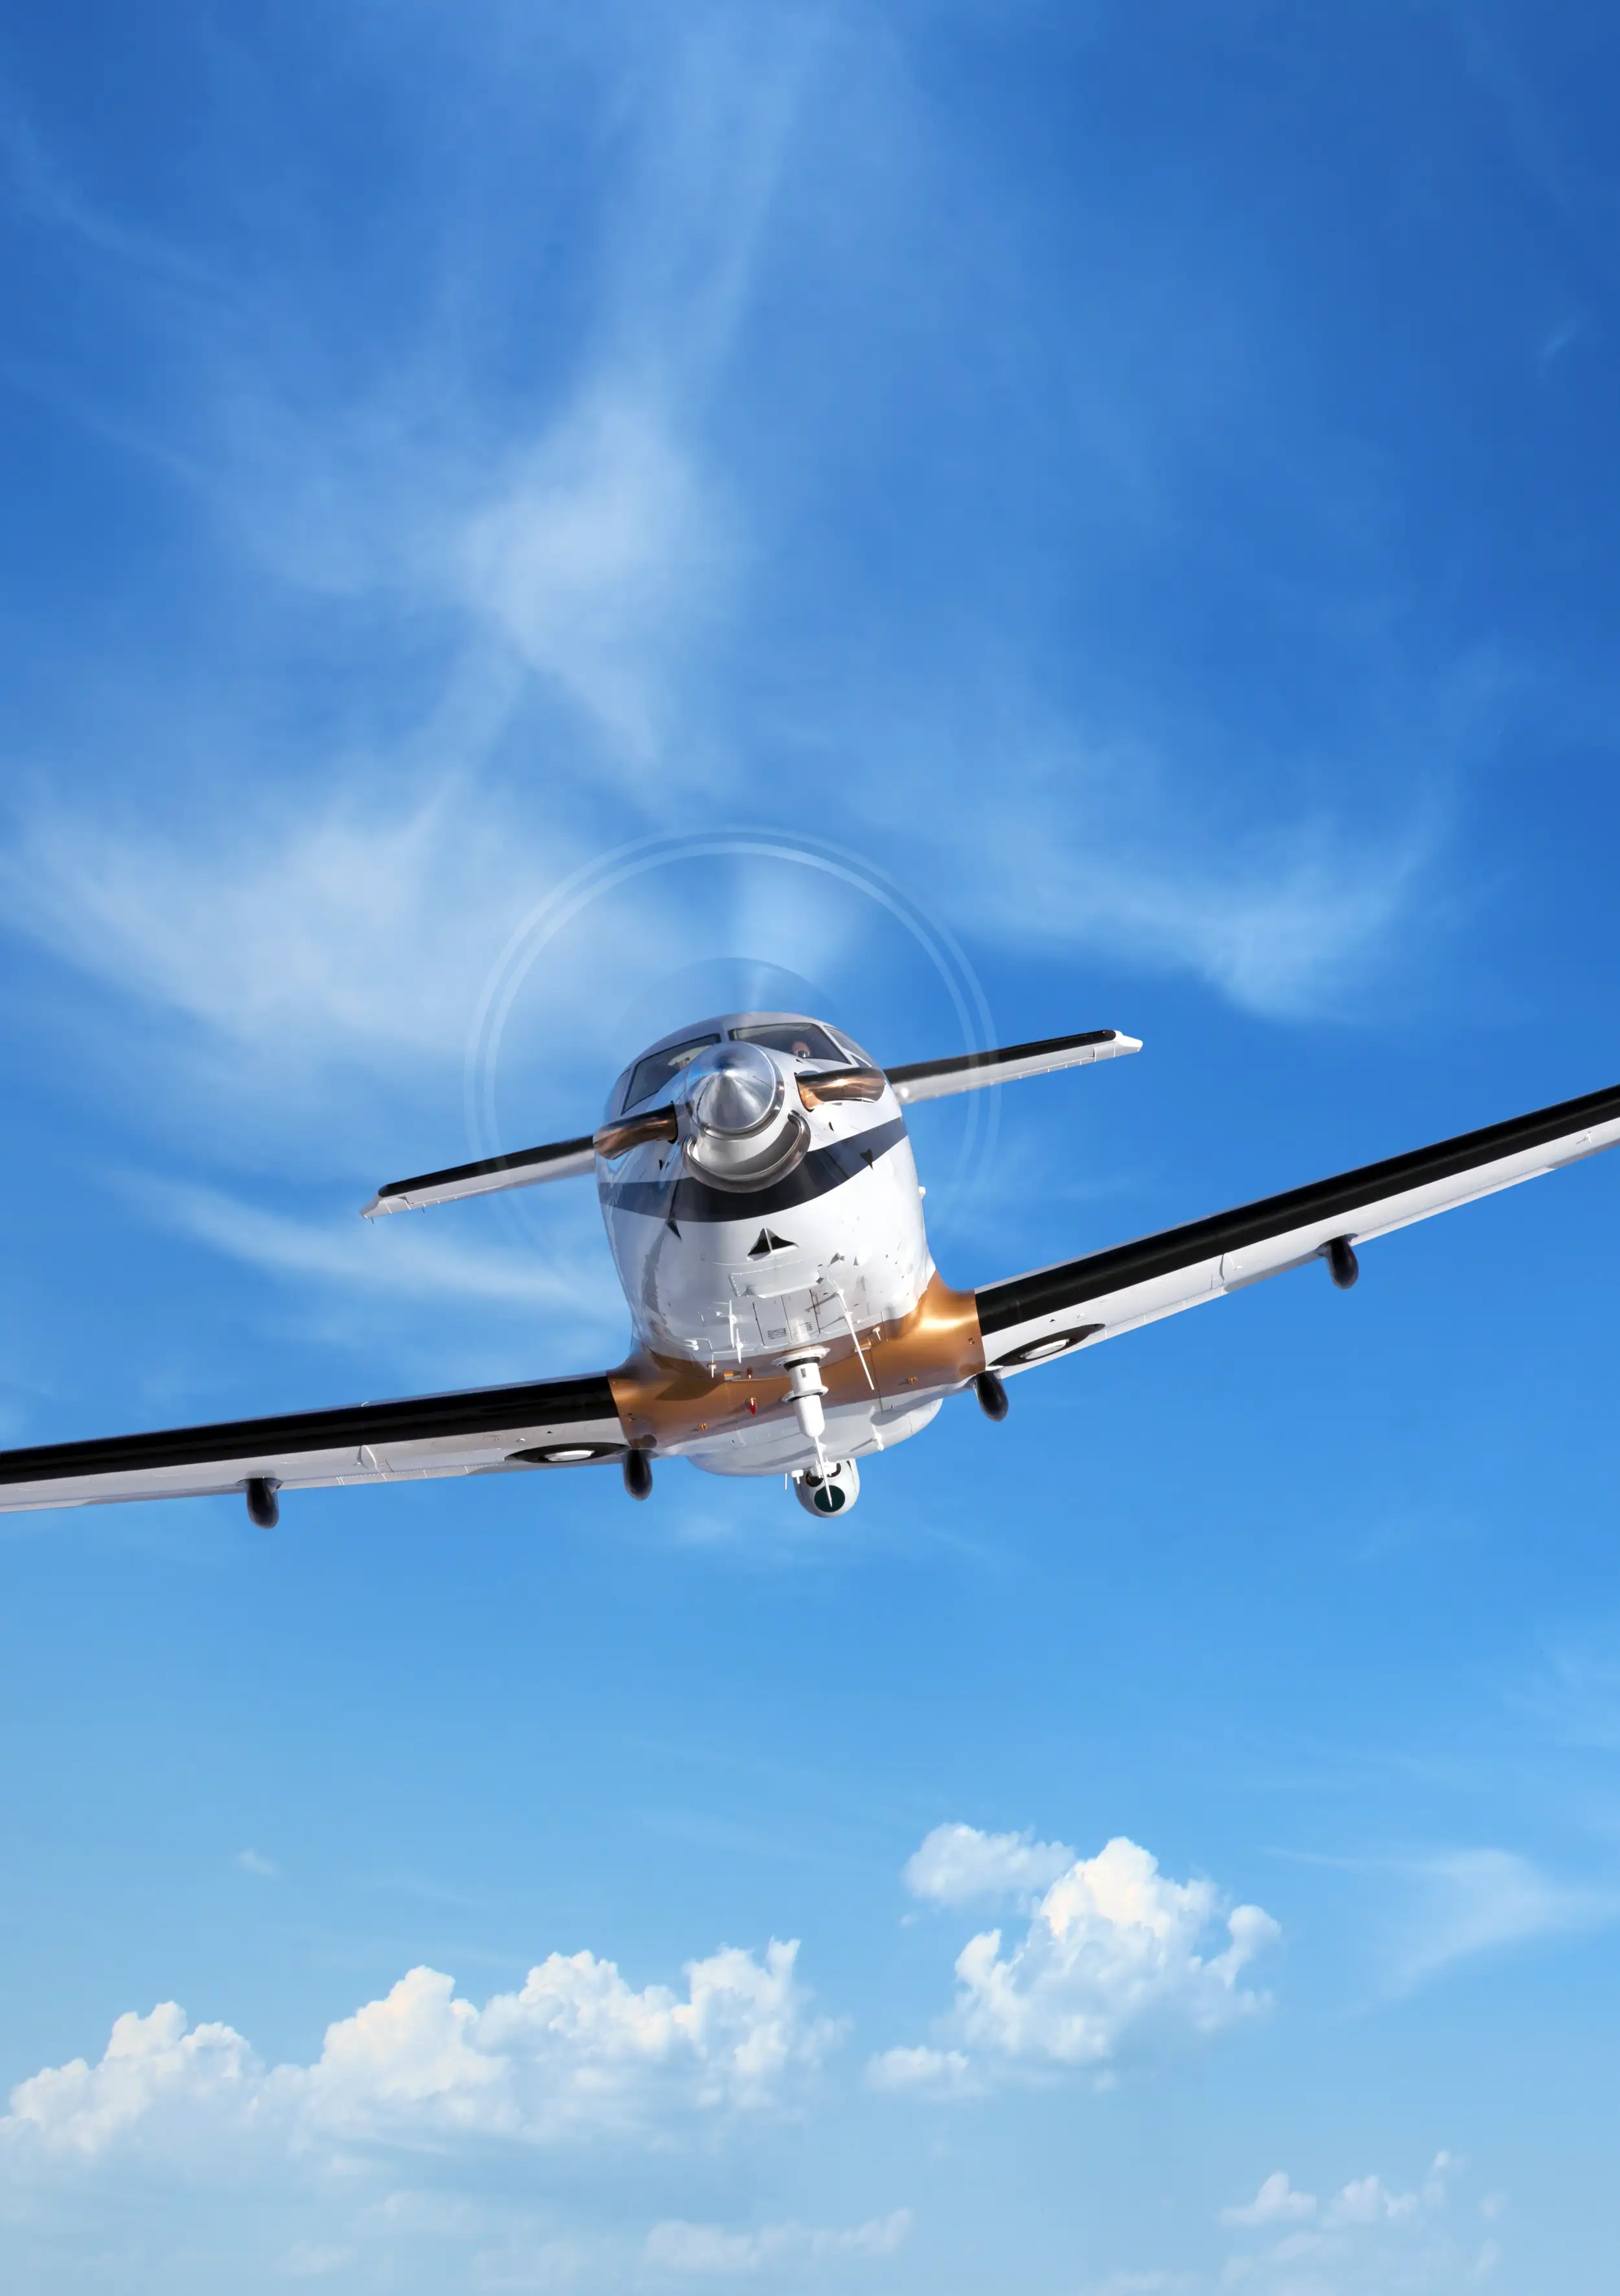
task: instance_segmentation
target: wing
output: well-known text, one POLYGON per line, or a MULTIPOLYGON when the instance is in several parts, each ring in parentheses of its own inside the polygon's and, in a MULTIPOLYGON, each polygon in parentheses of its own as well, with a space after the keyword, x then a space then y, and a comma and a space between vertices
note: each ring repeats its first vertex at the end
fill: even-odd
POLYGON ((1602 1151, 1620 1142, 1620 1086, 1487 1128, 1249 1205, 980 1290, 976 1296, 987 1365, 1007 1374, 1090 1341, 1099 1341, 1322 1256, 1328 1259, 1336 1282, 1355 1281, 1353 1245, 1602 1151))
MULTIPOLYGON (((539 1146, 386 1184, 362 1210, 367 1218, 591 1172, 596 1154, 621 1152, 614 1135, 623 1128, 608 1127, 596 1136, 539 1146)), ((1140 1042, 1110 1029, 891 1069, 884 1071, 900 1101, 908 1104, 1139 1051, 1140 1042)), ((659 1111, 661 1121, 671 1112, 659 1111)))
POLYGON ((475 1195, 581 1175, 592 1171, 595 1157, 594 1136, 543 1145, 386 1184, 362 1210, 366 1218, 408 1209, 419 1209, 475 1195))
POLYGON ((255 1485, 250 1499, 265 1505, 275 1489, 489 1472, 524 1466, 571 1465, 621 1457, 629 1446, 607 1376, 600 1374, 0 1452, 0 1513, 100 1502, 241 1492, 255 1485))
POLYGON ((973 1090, 1140 1051, 1141 1042, 1114 1029, 1105 1029, 889 1069, 885 1072, 898 1099, 905 1104, 973 1090))

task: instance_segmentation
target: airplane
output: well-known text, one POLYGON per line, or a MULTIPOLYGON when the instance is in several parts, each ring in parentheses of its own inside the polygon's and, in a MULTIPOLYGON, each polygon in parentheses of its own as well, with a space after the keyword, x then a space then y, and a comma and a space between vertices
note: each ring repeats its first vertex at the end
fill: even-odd
POLYGON ((992 1421, 1007 1416, 1009 1379, 1317 1259, 1340 1290, 1354 1284, 1366 1242, 1620 1143, 1620 1086, 1610 1087, 1216 1215, 975 1289, 953 1289, 934 1268, 904 1111, 915 1103, 1136 1054, 1139 1041, 1109 1028, 884 1070, 844 1029, 801 1013, 752 1011, 719 1015, 661 1037, 624 1069, 595 1133, 390 1183, 363 1209, 368 1218, 592 1174, 635 1339, 626 1360, 606 1373, 0 1452, 0 1512, 234 1492, 256 1526, 275 1527, 283 1490, 617 1464, 631 1497, 650 1496, 654 1463, 682 1458, 713 1474, 783 1476, 804 1507, 822 1518, 845 1513, 859 1497, 860 1466, 926 1428, 948 1398, 971 1390, 992 1421))

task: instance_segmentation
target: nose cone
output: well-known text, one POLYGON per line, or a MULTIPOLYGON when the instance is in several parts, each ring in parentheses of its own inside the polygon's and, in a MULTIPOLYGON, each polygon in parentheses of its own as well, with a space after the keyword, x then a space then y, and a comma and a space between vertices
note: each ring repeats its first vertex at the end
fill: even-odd
POLYGON ((781 1102, 783 1091, 780 1073, 765 1051, 749 1043, 729 1042, 707 1052, 692 1063, 688 1096, 695 1120, 704 1133, 735 1138, 757 1133, 771 1120, 781 1102))

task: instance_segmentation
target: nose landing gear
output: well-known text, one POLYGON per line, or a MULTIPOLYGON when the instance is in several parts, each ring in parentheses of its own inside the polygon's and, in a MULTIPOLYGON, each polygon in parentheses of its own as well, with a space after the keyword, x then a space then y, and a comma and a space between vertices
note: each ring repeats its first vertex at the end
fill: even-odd
POLYGON ((854 1461, 828 1462, 824 1468, 810 1468, 794 1476, 794 1488, 799 1502, 807 1511, 825 1519, 848 1511, 857 1502, 860 1479, 854 1461))

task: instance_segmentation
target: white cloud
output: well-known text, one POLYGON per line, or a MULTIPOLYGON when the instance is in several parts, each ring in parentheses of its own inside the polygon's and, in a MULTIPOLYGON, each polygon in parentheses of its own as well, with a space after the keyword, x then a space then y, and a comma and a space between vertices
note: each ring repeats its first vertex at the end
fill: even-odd
POLYGON ((668 411, 635 390, 609 386, 593 393, 520 460, 498 489, 469 515, 447 553, 462 596, 514 646, 530 667, 554 680, 606 728, 621 751, 641 762, 656 758, 670 715, 669 679, 695 620, 717 611, 734 550, 691 460, 673 437, 668 411))
POLYGON ((1418 1904, 1395 1944, 1393 1976, 1396 1990, 1410 1990, 1468 1959, 1545 1936, 1575 1933, 1605 1927, 1620 1919, 1620 1896, 1612 1890, 1568 1886, 1553 1881, 1521 1855, 1492 1848, 1451 1852, 1421 1860, 1409 1869, 1418 1887, 1418 1904))
POLYGON ((1231 821, 1213 833, 1221 864, 1213 871, 1204 856, 1180 849, 1180 835, 1153 833, 1154 808, 1141 804, 1135 825, 1093 841, 1076 819, 1065 835, 1036 834, 1041 800, 1035 797, 1025 813, 1003 802, 974 841, 980 904, 1003 935, 1061 947, 1102 949, 1152 967, 1197 973, 1241 1006, 1266 1013, 1297 1013, 1329 1004, 1366 969, 1405 917, 1429 842, 1418 829, 1362 847, 1311 824, 1246 854, 1240 824, 1231 821))
POLYGON ((933 1829, 901 1872, 905 1886, 915 1897, 941 1905, 958 1905, 981 1898, 1040 1894, 1076 1863, 1075 1852, 1063 1844, 1036 1841, 1032 1830, 1020 1833, 987 1833, 966 1824, 950 1823, 933 1829))
MULTIPOLYGON (((1106 2067, 1129 2037, 1169 2032, 1212 2035, 1258 2012, 1266 2001, 1238 1982, 1248 1962, 1279 1934, 1277 1923, 1257 1906, 1241 1906, 1223 1916, 1219 1895, 1210 1882, 1179 1883, 1163 1876, 1148 1851, 1118 1836, 1093 1858, 1072 1861, 1038 1898, 1024 1936, 1005 1951, 999 1929, 972 1937, 957 1957, 958 1999, 947 2023, 947 2048, 892 2050, 875 2060, 868 2077, 880 2087, 960 2091, 1011 2067, 1106 2067)), ((1018 1836, 988 1836, 981 1873, 1001 1879, 1022 1871, 1016 1852, 1030 1847, 1018 1836)), ((978 1853, 969 1840, 951 1841, 938 1870, 952 1875, 972 1874, 978 1853)))
POLYGON ((1193 2275, 1158 2268, 1143 2270, 1122 2270, 1111 2273, 1104 2280, 1090 2284, 1083 2296, 1173 2296, 1174 2292, 1192 2289, 1196 2284, 1193 2275))
MULTIPOLYGON (((293 771, 243 735, 236 678, 201 747, 236 833, 194 816, 178 839, 147 825, 176 749, 209 714, 207 657, 171 717, 130 732, 129 696, 103 665, 117 701, 104 779, 141 796, 122 822, 84 802, 30 807, 1 898, 10 916, 70 962, 268 1053, 319 1037, 375 1069, 415 1048, 455 1055, 502 927, 576 858, 608 838, 688 815, 736 758, 751 812, 760 794, 755 757, 784 727, 707 673, 705 638, 736 619, 745 566, 792 562, 801 529, 746 530, 707 437, 761 268, 781 281, 809 250, 770 232, 783 189, 825 212, 835 185, 882 184, 886 230, 932 232, 927 127, 888 50, 858 57, 815 23, 699 10, 621 53, 609 27, 580 84, 613 121, 613 166, 587 204, 517 226, 492 274, 489 246, 461 242, 451 218, 491 214, 500 140, 462 154, 423 246, 420 313, 366 374, 299 329, 300 298, 275 278, 200 302, 175 435, 155 445, 200 475, 239 543, 302 592, 376 602, 412 645, 414 704, 402 710, 384 653, 358 712, 367 737, 341 736, 293 771), (514 391, 506 361, 512 279, 562 216, 593 251, 576 353, 514 391), (526 754, 498 794, 481 776, 539 685, 589 721, 526 754), (291 777, 300 783, 292 832, 240 794, 291 777)), ((1038 700, 1012 729, 971 724, 975 683, 1003 690, 1021 644, 991 623, 982 659, 945 664, 947 691, 916 739, 922 768, 873 726, 917 720, 915 696, 855 680, 851 724, 795 695, 784 714, 792 742, 818 752, 817 798, 840 837, 868 835, 904 878, 944 885, 943 906, 1024 951, 1096 949, 1195 972, 1245 1004, 1292 1010, 1330 996, 1377 956, 1409 913, 1431 833, 1422 820, 1357 832, 1324 806, 1279 832, 1273 800, 1197 802, 1199 790, 1229 791, 1225 760, 1171 735, 1081 731, 1038 700)), ((756 520, 837 461, 842 408, 828 435, 760 435, 756 520)), ((469 51, 469 69, 550 78, 558 46, 547 37, 469 51)), ((31 143, 25 173, 42 210, 82 234, 81 209, 31 143)), ((983 218, 966 259, 985 283, 1005 280, 1012 244, 983 218)), ((793 592, 794 687, 845 683, 810 653, 793 592)), ((844 188, 866 233, 876 203, 844 188)), ((1110 420, 1137 427, 1129 392, 1110 420)))
MULTIPOLYGON (((1221 2280, 1222 2287, 1255 2290, 1259 2296, 1302 2296, 1302 2292, 1333 2292, 1333 2296, 1387 2296, 1390 2290, 1471 2287, 1488 2278, 1497 2260, 1495 2243, 1454 2208, 1452 2188, 1464 2166, 1454 2155, 1442 2150, 1415 2189, 1392 2192, 1376 2173, 1351 2180, 1320 2207, 1312 2196, 1294 2191, 1285 2171, 1267 2177, 1254 2202, 1221 2210, 1221 2223, 1258 2236, 1252 2243, 1229 2255, 1221 2280)), ((1488 2201, 1480 2206, 1479 2218, 1488 2222, 1494 2211, 1488 2201)))
POLYGON ((1294 2190, 1286 2171, 1278 2171, 1265 2177, 1253 2202, 1225 2208, 1221 2213, 1221 2222, 1229 2225, 1252 2227, 1309 2218, 1316 2211, 1316 2196, 1294 2190))
POLYGON ((686 1990, 629 1988, 614 1964, 587 1953, 547 1957, 516 1992, 495 1996, 481 2008, 456 1995, 452 1979, 424 1966, 410 1971, 386 1995, 331 2026, 316 2062, 265 2069, 242 2035, 222 2023, 191 2027, 176 2004, 118 2018, 102 2060, 45 2069, 16 2087, 0 2137, 13 2170, 40 2155, 87 2160, 133 2142, 181 2167, 226 2138, 284 2152, 357 2142, 507 2139, 535 2144, 605 2132, 672 2139, 693 2116, 758 2110, 777 2101, 794 2074, 816 2064, 835 2037, 835 2027, 812 2015, 794 1971, 797 1945, 772 1942, 762 1959, 734 1948, 687 1964, 686 1990))
MULTIPOLYGON (((348 1215, 316 1220, 274 1213, 205 1187, 139 1183, 133 1191, 164 1223, 241 1261, 286 1277, 317 1277, 341 1285, 348 1292, 421 1299, 458 1298, 518 1308, 569 1309, 580 1322, 619 1328, 624 1315, 617 1295, 596 1283, 583 1250, 542 1260, 530 1250, 486 1250, 456 1242, 453 1226, 410 1214, 391 1216, 386 1226, 361 1220, 357 1202, 348 1215)), ((587 1191, 586 1208, 594 1228, 596 1208, 587 1191)))
POLYGON ((703 778, 692 742, 670 757, 705 631, 724 613, 745 547, 740 527, 701 447, 706 406, 745 310, 780 170, 792 140, 810 42, 795 26, 709 20, 702 11, 672 20, 665 37, 638 28, 636 70, 614 70, 600 94, 617 116, 610 182, 590 218, 596 238, 585 323, 548 390, 512 395, 506 374, 476 358, 485 327, 504 337, 513 324, 506 295, 474 318, 467 299, 488 265, 488 249, 442 245, 432 310, 456 322, 425 326, 381 373, 344 394, 310 397, 279 298, 244 315, 242 346, 226 367, 211 344, 200 356, 217 437, 215 485, 225 514, 246 545, 287 581, 319 594, 381 598, 429 628, 491 702, 489 733, 524 698, 519 664, 578 710, 591 753, 553 778, 586 789, 607 775, 656 805, 662 787, 703 778))
POLYGON ((769 2268, 812 2266, 851 2258, 874 2259, 892 2255, 907 2239, 912 2220, 909 2210, 900 2209, 849 2229, 812 2229, 793 2222, 736 2232, 719 2226, 670 2219, 655 2224, 646 2239, 644 2262, 654 2271, 675 2276, 744 2276, 769 2268))
MULTIPOLYGON (((1241 1007, 1289 1013, 1338 1004, 1382 963, 1406 927, 1444 835, 1438 803, 1406 793, 1375 829, 1361 818, 1334 819, 1335 800, 1325 795, 1314 808, 1237 788, 1206 757, 1208 728, 1139 732, 1124 720, 1116 733, 1061 719, 1032 696, 974 719, 972 701, 958 695, 953 723, 915 743, 899 725, 884 751, 885 771, 861 797, 867 817, 925 856, 921 865, 956 914, 1003 944, 1034 952, 1106 952, 1137 966, 1196 975, 1241 1007), (953 789, 948 831, 935 802, 942 781, 953 789)), ((1143 696, 1142 721, 1152 723, 1152 700, 1143 696)))
POLYGON ((262 1878, 276 1878, 280 1868, 272 1861, 251 1848, 245 1848, 236 1854, 234 1862, 240 1870, 262 1878))
POLYGON ((1398 2222, 1415 2214, 1421 2204, 1418 2193, 1391 2194, 1376 2174, 1354 2180, 1344 2186, 1329 2205, 1325 2220, 1331 2223, 1359 2224, 1398 2222))
POLYGON ((444 780, 434 793, 382 807, 362 794, 311 807, 296 791, 276 809, 200 820, 173 831, 107 813, 93 820, 41 800, 27 809, 0 867, 0 901, 8 921, 81 970, 264 1056, 292 1037, 306 1060, 338 1047, 372 1067, 397 1061, 402 1049, 460 1057, 479 989, 505 934, 566 865, 568 850, 548 838, 544 857, 501 808, 444 780))
POLYGON ((967 2054, 958 2049, 942 2050, 925 2046, 893 2047, 871 2061, 868 2073, 869 2085, 878 2089, 896 2093, 910 2090, 935 2096, 976 2094, 982 2086, 967 2054))
POLYGON ((38 2072, 12 2089, 10 2113, 0 2120, 0 2140, 16 2147, 34 2138, 53 2152, 89 2157, 141 2128, 191 2119, 201 2129, 251 2111, 263 2092, 263 2075, 246 2041, 227 2025, 211 2021, 189 2030, 185 2013, 177 2004, 158 2005, 147 2017, 128 2012, 115 2019, 105 2051, 95 2068, 81 2059, 38 2072))

